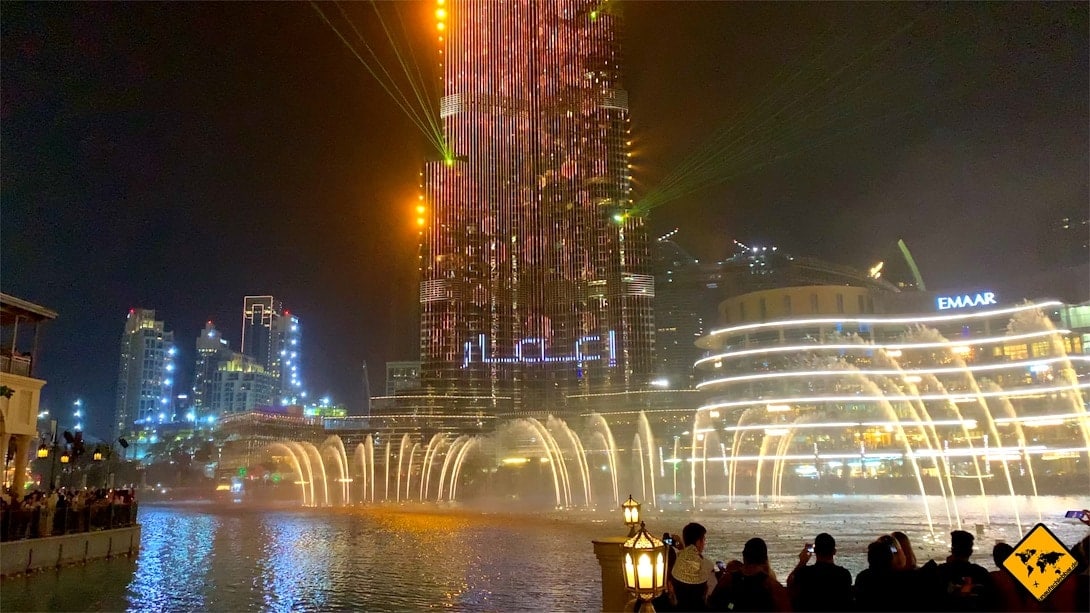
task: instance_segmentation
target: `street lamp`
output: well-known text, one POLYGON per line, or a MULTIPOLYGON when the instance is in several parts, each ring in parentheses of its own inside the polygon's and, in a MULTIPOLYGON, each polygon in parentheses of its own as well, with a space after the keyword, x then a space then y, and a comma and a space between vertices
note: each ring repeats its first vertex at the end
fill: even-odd
POLYGON ((624 517, 624 524, 630 528, 629 537, 632 537, 636 535, 638 528, 641 524, 640 515, 640 503, 632 498, 631 493, 627 500, 621 504, 624 517))
POLYGON ((37 451, 37 457, 41 459, 47 458, 49 455, 49 448, 45 444, 41 444, 37 451))
POLYGON ((635 535, 627 539, 622 547, 622 568, 626 589, 642 602, 639 611, 643 613, 653 613, 655 610, 651 601, 663 592, 665 584, 666 560, 667 549, 665 543, 647 532, 642 521, 635 535))
POLYGON ((62 464, 66 464, 69 463, 70 459, 69 453, 66 451, 60 456, 59 460, 62 464))
POLYGON ((92 459, 97 462, 102 460, 103 458, 103 454, 101 450, 96 449, 93 454, 92 459))

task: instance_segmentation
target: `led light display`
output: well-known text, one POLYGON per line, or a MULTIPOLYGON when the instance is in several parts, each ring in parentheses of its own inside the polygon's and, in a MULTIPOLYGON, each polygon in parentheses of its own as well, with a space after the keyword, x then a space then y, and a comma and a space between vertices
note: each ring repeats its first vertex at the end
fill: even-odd
POLYGON ((423 384, 429 389, 512 398, 512 409, 561 411, 567 395, 626 390, 646 385, 652 367, 654 290, 649 247, 643 219, 629 213, 631 198, 627 96, 622 81, 618 16, 595 1, 521 2, 454 1, 436 4, 443 78, 440 112, 450 155, 427 163, 423 176, 424 205, 421 211, 421 355, 423 384))

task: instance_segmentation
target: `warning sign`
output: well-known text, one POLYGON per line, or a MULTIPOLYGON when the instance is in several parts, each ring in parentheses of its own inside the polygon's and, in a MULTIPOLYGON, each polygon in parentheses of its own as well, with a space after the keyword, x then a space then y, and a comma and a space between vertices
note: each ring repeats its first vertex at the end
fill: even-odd
POLYGON ((1037 524, 1021 541, 1010 555, 1003 563, 1003 567, 1031 593, 1038 601, 1042 601, 1072 573, 1077 566, 1077 561, 1061 542, 1042 524, 1037 524))

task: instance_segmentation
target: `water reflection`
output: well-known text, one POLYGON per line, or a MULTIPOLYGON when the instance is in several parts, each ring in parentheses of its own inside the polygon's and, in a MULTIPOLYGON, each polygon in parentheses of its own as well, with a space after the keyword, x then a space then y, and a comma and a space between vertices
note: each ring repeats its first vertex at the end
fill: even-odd
MULTIPOLYGON (((600 606, 600 572, 589 541, 625 533, 617 512, 520 515, 414 507, 283 510, 202 507, 176 508, 146 506, 141 510, 142 550, 138 560, 121 558, 3 581, 2 611, 329 611, 362 610, 382 612, 441 608, 459 611, 593 611, 600 606)), ((909 534, 921 559, 944 559, 948 551, 948 534, 928 535, 915 497, 802 497, 789 504, 730 512, 712 509, 691 512, 680 509, 647 516, 649 530, 678 532, 691 519, 709 527, 708 557, 726 560, 738 557, 745 539, 760 535, 768 541, 772 565, 782 577, 794 566, 801 545, 823 530, 837 537, 839 562, 855 574, 866 566, 865 546, 879 534, 900 528, 909 534)), ((1043 498, 1039 500, 1007 499, 992 511, 992 524, 981 525, 975 559, 987 567, 989 546, 996 540, 1018 542, 1013 505, 1032 505, 1059 510, 1045 523, 1069 546, 1086 532, 1080 524, 1060 520, 1064 510, 1085 505, 1077 498, 1043 498)), ((983 514, 968 503, 964 508, 970 521, 983 514)))

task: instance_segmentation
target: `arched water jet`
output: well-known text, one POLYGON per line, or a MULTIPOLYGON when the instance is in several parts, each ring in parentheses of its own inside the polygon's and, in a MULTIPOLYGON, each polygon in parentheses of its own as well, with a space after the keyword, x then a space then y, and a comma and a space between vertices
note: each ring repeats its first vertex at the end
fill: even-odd
POLYGON ((359 481, 361 485, 361 495, 360 502, 367 502, 369 480, 367 479, 368 469, 366 457, 366 449, 363 443, 358 443, 354 453, 354 463, 359 465, 360 475, 359 481))
POLYGON ((479 446, 479 438, 474 437, 466 441, 459 451, 453 466, 450 487, 449 500, 454 501, 457 495, 457 487, 460 480, 461 470, 463 464, 466 456, 470 449, 479 446))
MULTIPOLYGON (((645 412, 641 410, 639 413, 638 425, 638 429, 643 435, 646 442, 647 468, 650 473, 649 483, 650 487, 650 498, 644 498, 651 502, 650 506, 657 507, 656 489, 654 479, 654 441, 651 427, 645 412)), ((643 472, 641 467, 641 473, 643 472)))
POLYGON ((410 439, 408 433, 404 433, 402 437, 398 449, 397 473, 396 478, 396 501, 400 503, 401 499, 402 468, 406 449, 410 444, 410 439))
MULTIPOLYGON (((345 489, 348 483, 347 468, 344 464, 339 449, 330 439, 335 438, 339 441, 339 437, 329 437, 322 445, 319 453, 332 458, 337 469, 338 475, 337 481, 340 491, 341 504, 347 504, 348 498, 345 489)), ((326 479, 328 482, 328 475, 326 479)))
POLYGON ((420 496, 420 500, 423 501, 427 499, 429 492, 430 482, 435 456, 442 447, 448 441, 448 435, 444 433, 437 433, 431 437, 425 452, 422 469, 423 470, 420 496))
POLYGON ((610 472, 614 507, 621 504, 619 492, 617 468, 617 448, 612 431, 608 423, 602 415, 596 413, 591 416, 592 423, 600 425, 605 434, 599 433, 604 440, 607 458, 607 464, 610 472))
MULTIPOLYGON (((1042 521, 1041 508, 1037 505, 1038 493, 1035 475, 1030 456, 1026 451, 1027 444, 1023 427, 1013 406, 1008 398, 999 395, 998 402, 1008 416, 1014 420, 1010 423, 1014 426, 1018 445, 1022 452, 1022 460, 1026 466, 1026 470, 1030 479, 1032 495, 1037 512, 1038 522, 1042 521)), ((1002 389, 991 380, 985 380, 983 387, 989 391, 997 391, 1002 389)), ((990 461, 987 454, 988 450, 985 447, 985 463, 990 461)), ((1000 445, 1001 441, 996 440, 996 444, 1000 445)))
POLYGON ((314 484, 315 478, 313 469, 310 458, 302 444, 290 440, 287 444, 295 451, 297 456, 302 460, 301 465, 304 466, 307 474, 304 478, 309 485, 311 506, 319 506, 315 494, 315 488, 314 484))
MULTIPOLYGON (((948 458, 942 452, 942 440, 936 428, 925 403, 918 399, 909 404, 916 422, 920 424, 923 432, 923 438, 932 454, 933 465, 939 477, 939 482, 945 501, 948 490, 950 502, 947 506, 948 524, 951 506, 958 526, 963 526, 948 458), (947 484, 943 485, 943 475, 947 484)), ((883 360, 891 367, 901 373, 900 378, 908 388, 910 396, 920 397, 920 388, 910 375, 906 375, 898 360, 886 351, 876 351, 875 355, 877 363, 881 364, 883 360)), ((977 479, 983 495, 984 491, 983 479, 977 467, 977 479)), ((921 382, 923 377, 917 377, 921 382)))
POLYGON ((314 478, 321 477, 322 484, 323 506, 330 506, 327 473, 324 461, 321 456, 321 454, 313 443, 307 442, 303 442, 301 445, 311 462, 312 467, 318 467, 313 472, 314 478))
POLYGON ((732 443, 730 455, 728 483, 728 504, 733 507, 737 484, 737 460, 747 431, 742 429, 750 419, 759 414, 762 409, 758 408, 750 408, 742 411, 736 423, 732 438, 732 443))
POLYGON ((374 503, 376 494, 377 486, 375 479, 375 465, 374 444, 372 435, 368 434, 364 439, 365 451, 368 461, 367 467, 369 471, 370 495, 371 495, 370 502, 374 503))
POLYGON ((305 478, 298 457, 286 443, 280 442, 274 442, 269 445, 269 450, 276 448, 282 449, 290 458, 295 471, 295 475, 299 478, 297 482, 300 486, 302 497, 302 505, 307 507, 307 491, 305 478))
POLYGON ((384 500, 389 501, 389 486, 390 476, 391 454, 391 441, 387 438, 384 448, 384 494, 383 496, 384 500))
POLYGON ((581 480, 584 493, 584 503, 587 508, 592 507, 592 496, 590 483, 589 468, 586 459, 586 454, 581 442, 568 425, 562 420, 550 416, 546 422, 550 425, 559 428, 566 436, 573 449, 573 455, 580 473, 581 480))
MULTIPOLYGON (((405 498, 407 502, 410 498, 410 492, 412 488, 412 484, 411 481, 413 473, 414 460, 418 449, 420 448, 420 442, 414 442, 414 443, 409 453, 405 493, 405 498)), ((423 478, 421 474, 421 479, 423 478)))
POLYGON ((647 500, 647 489, 646 482, 645 465, 643 461, 643 453, 642 442, 638 433, 634 435, 633 444, 633 458, 637 466, 639 466, 639 470, 641 493, 642 500, 647 500))
MULTIPOLYGON (((444 459, 440 474, 440 477, 437 490, 437 502, 443 500, 443 492, 446 482, 448 473, 448 469, 452 468, 452 463, 458 450, 468 441, 469 436, 463 435, 456 438, 452 443, 444 459)), ((453 475, 450 476, 453 480, 453 475)))

